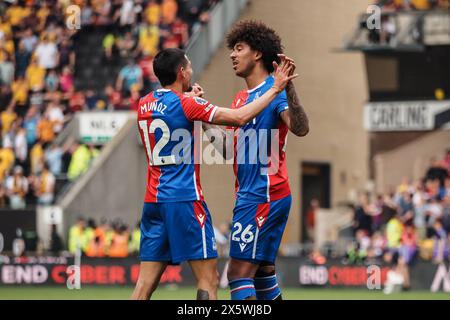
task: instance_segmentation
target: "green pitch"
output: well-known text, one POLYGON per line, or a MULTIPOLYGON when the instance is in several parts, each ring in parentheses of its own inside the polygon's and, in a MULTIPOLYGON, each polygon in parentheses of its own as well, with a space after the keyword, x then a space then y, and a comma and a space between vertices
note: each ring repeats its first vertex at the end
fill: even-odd
MULTIPOLYGON (((0 300, 9 299, 40 299, 51 300, 55 299, 74 300, 80 299, 93 300, 108 300, 113 299, 124 300, 129 298, 133 289, 132 287, 93 287, 85 286, 78 290, 70 290, 63 287, 43 287, 18 286, 14 287, 0 287, 0 300)), ((286 300, 328 300, 332 299, 353 300, 397 299, 406 300, 424 299, 437 300, 450 300, 450 294, 441 292, 439 293, 431 293, 427 291, 412 291, 399 293, 390 295, 386 295, 379 291, 343 289, 308 289, 288 288, 283 290, 283 295, 286 300)), ((153 298, 159 300, 195 300, 196 292, 195 288, 182 288, 162 286, 155 293, 153 298)), ((219 299, 225 300, 229 300, 229 294, 227 290, 219 290, 219 299)))

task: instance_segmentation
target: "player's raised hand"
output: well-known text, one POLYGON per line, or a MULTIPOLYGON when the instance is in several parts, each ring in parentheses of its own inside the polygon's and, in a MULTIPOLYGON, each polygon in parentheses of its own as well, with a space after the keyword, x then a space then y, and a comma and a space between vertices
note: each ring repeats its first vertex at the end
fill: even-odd
POLYGON ((203 97, 204 93, 205 93, 202 87, 197 83, 195 83, 191 88, 191 90, 187 92, 185 92, 185 95, 187 95, 191 97, 203 97))
POLYGON ((293 75, 293 74, 295 71, 296 67, 295 62, 292 58, 288 57, 284 54, 278 54, 278 58, 279 56, 281 60, 281 64, 288 63, 289 63, 293 66, 292 73, 289 75, 293 75))
POLYGON ((283 61, 282 59, 282 64, 280 65, 274 61, 273 64, 275 70, 274 73, 274 78, 275 78, 273 87, 279 92, 281 92, 287 85, 290 81, 298 77, 298 74, 293 74, 293 70, 295 70, 295 65, 289 61, 287 60, 283 61))
POLYGON ((202 87, 197 83, 196 82, 193 86, 193 90, 196 97, 203 97, 204 93, 205 93, 202 87))

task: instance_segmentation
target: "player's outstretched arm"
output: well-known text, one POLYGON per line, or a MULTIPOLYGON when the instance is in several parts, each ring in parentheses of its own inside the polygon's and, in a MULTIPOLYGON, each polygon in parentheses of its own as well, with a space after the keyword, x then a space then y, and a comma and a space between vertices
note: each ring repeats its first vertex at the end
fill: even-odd
POLYGON ((214 125, 203 122, 202 126, 209 141, 214 147, 222 156, 225 160, 229 160, 233 158, 232 152, 226 150, 232 150, 233 146, 233 135, 227 135, 227 131, 222 127, 218 125, 214 125))
POLYGON ((214 124, 234 126, 243 126, 254 118, 267 107, 274 98, 282 91, 283 91, 287 84, 298 76, 297 74, 292 75, 293 66, 289 61, 279 66, 274 62, 275 73, 274 74, 274 85, 263 95, 249 104, 245 108, 231 109, 218 107, 211 122, 214 124))
MULTIPOLYGON (((302 137, 307 135, 309 131, 309 121, 306 113, 304 109, 299 100, 294 84, 290 81, 286 87, 286 92, 289 108, 289 109, 281 113, 281 117, 288 127, 291 132, 297 136, 302 137)), ((280 54, 280 57, 283 62, 287 61, 290 62, 294 70, 296 66, 293 60, 289 58, 284 55, 280 54)))

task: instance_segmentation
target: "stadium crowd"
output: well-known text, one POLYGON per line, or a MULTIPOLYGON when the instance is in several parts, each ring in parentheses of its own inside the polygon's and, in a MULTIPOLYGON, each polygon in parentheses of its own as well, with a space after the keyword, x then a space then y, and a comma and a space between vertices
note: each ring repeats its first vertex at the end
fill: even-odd
MULTIPOLYGON (((389 44, 394 45, 396 41, 395 37, 400 26, 399 22, 396 20, 395 13, 407 11, 414 12, 412 11, 439 10, 450 10, 450 0, 378 0, 375 4, 381 8, 381 23, 380 28, 368 28, 366 17, 363 18, 360 22, 360 27, 363 29, 369 29, 368 38, 369 42, 373 44, 389 44)), ((412 36, 418 41, 421 41, 422 37, 421 23, 422 19, 419 19, 412 36)))
POLYGON ((93 146, 71 141, 62 146, 55 143, 55 139, 77 111, 96 110, 135 109, 142 92, 157 88, 159 84, 152 70, 152 59, 158 50, 169 47, 185 47, 191 33, 200 25, 209 19, 208 11, 218 0, 89 0, 43 0, 10 0, 0 2, 0 123, 1 127, 0 170, 0 207, 23 208, 31 204, 51 204, 55 197, 55 179, 62 177, 74 180, 83 173, 98 154, 98 150, 93 146), (103 47, 105 59, 122 59, 128 62, 120 71, 116 82, 104 88, 104 93, 91 90, 76 90, 74 74, 77 67, 74 43, 74 37, 79 30, 66 27, 66 20, 71 11, 66 10, 71 4, 80 7, 80 26, 113 26, 112 31, 98 45, 103 47))
MULTIPOLYGON (((114 220, 110 222, 103 218, 99 224, 92 218, 86 219, 80 216, 74 225, 70 226, 67 247, 65 247, 60 239, 54 242, 59 244, 58 246, 50 245, 49 251, 57 253, 67 249, 71 254, 75 254, 79 246, 81 254, 89 257, 107 257, 122 258, 138 254, 140 242, 140 225, 139 221, 131 231, 128 225, 119 219, 114 220)), ((213 227, 217 243, 217 248, 220 256, 228 256, 230 224, 222 223, 217 228, 213 227)), ((56 234, 52 239, 57 238, 56 234)))
MULTIPOLYGON (((71 254, 75 254, 79 248, 82 254, 89 257, 106 257, 121 258, 135 254, 139 251, 140 233, 139 222, 131 232, 128 225, 119 220, 115 220, 110 223, 105 219, 102 219, 98 225, 94 219, 86 219, 79 217, 76 223, 69 229, 68 245, 68 249, 71 254)), ((59 248, 61 251, 63 248, 59 248)))
POLYGON ((362 194, 354 212, 354 220, 353 224, 355 240, 347 250, 347 262, 352 263, 376 261, 380 259, 391 259, 393 255, 397 255, 407 265, 411 265, 418 256, 425 260, 431 260, 438 263, 449 259, 450 237, 450 150, 448 150, 445 157, 441 159, 433 158, 423 179, 412 184, 407 177, 393 190, 383 195, 377 195, 371 202, 366 194, 362 194))

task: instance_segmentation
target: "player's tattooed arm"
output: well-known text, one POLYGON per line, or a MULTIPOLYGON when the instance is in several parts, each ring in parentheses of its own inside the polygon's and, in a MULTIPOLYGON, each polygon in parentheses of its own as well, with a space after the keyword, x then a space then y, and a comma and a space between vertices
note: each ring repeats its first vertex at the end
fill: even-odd
POLYGON ((305 110, 299 100, 294 84, 291 82, 289 82, 286 88, 287 99, 289 107, 288 112, 283 112, 282 117, 291 132, 297 136, 303 137, 307 135, 309 131, 309 121, 305 110))
MULTIPOLYGON (((290 80, 285 88, 286 92, 289 108, 287 112, 286 111, 281 113, 281 117, 288 127, 291 132, 297 136, 303 137, 307 135, 309 131, 309 121, 306 113, 302 105, 299 100, 294 84, 290 80)), ((281 59, 281 64, 290 63, 293 67, 291 73, 294 73, 296 66, 294 60, 290 58, 283 54, 278 55, 281 59)))

